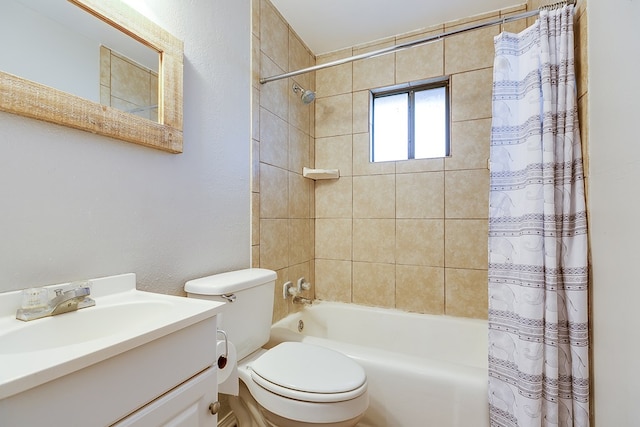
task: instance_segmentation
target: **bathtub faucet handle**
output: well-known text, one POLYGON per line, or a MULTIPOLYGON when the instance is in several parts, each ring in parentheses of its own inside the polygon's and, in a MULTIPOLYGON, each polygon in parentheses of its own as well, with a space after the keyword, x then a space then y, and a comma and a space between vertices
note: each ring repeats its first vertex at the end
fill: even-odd
POLYGON ((299 291, 298 290, 291 281, 288 281, 284 283, 283 288, 283 299, 287 299, 290 296, 295 296, 297 295, 299 291))
POLYGON ((304 277, 300 277, 297 281, 297 284, 295 285, 290 281, 285 282, 283 286, 283 300, 291 296, 296 297, 302 292, 311 289, 311 284, 306 281, 304 277))
POLYGON ((308 290, 311 288, 311 284, 309 282, 308 283, 304 277, 300 277, 297 282, 297 286, 298 292, 300 292, 304 290, 308 290))

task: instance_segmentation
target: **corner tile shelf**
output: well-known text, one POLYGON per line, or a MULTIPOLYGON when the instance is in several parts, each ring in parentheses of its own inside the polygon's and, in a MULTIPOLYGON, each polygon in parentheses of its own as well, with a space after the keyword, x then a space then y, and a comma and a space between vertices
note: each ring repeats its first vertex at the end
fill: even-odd
POLYGON ((315 180, 336 179, 340 178, 339 169, 314 169, 303 167, 303 176, 307 178, 315 180))

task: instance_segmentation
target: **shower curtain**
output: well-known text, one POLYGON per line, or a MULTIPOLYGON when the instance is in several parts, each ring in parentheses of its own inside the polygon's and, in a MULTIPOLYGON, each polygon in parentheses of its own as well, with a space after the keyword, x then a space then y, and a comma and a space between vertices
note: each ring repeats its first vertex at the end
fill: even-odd
POLYGON ((489 226, 489 406, 491 426, 589 426, 588 312, 587 305, 587 224, 580 139, 577 114, 573 35, 573 5, 553 10, 542 10, 536 23, 519 34, 503 33, 494 38, 496 53, 494 67, 489 226))

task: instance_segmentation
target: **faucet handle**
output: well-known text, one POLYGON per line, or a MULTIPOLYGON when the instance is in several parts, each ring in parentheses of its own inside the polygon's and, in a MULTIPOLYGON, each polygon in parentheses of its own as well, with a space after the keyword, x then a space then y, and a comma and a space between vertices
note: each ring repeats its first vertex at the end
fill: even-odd
POLYGON ((44 288, 30 288, 22 291, 21 309, 34 309, 39 308, 46 307, 48 303, 48 291, 44 288))
POLYGON ((311 288, 311 284, 303 277, 300 277, 297 282, 297 288, 299 292, 303 290, 308 290, 311 288))
POLYGON ((49 299, 47 303, 50 304, 60 300, 64 300, 71 297, 75 298, 86 297, 91 295, 91 285, 90 281, 77 281, 55 288, 49 288, 49 293, 48 295, 49 299))
POLYGON ((284 283, 283 288, 283 299, 285 299, 289 297, 289 296, 293 296, 297 295, 298 291, 298 290, 293 284, 291 281, 288 281, 284 283))

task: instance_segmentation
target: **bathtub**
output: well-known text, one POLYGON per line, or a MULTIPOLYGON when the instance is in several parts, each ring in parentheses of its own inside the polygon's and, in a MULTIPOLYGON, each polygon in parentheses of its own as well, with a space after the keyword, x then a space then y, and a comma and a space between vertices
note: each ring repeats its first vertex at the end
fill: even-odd
POLYGON ((283 341, 300 341, 332 348, 354 359, 366 370, 370 405, 359 427, 489 427, 487 396, 487 321, 446 316, 415 314, 396 310, 367 307, 341 303, 315 301, 312 305, 279 321, 272 326, 269 347, 283 341))

